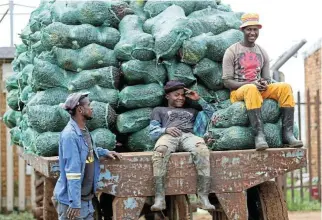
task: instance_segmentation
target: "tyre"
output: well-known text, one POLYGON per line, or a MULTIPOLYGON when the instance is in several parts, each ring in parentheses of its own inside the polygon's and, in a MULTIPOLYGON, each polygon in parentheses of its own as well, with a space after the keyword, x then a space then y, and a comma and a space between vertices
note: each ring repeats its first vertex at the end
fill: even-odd
POLYGON ((289 220, 288 216, 287 207, 284 197, 282 189, 278 186, 276 182, 268 181, 249 189, 247 193, 247 202, 249 214, 249 220, 289 220))

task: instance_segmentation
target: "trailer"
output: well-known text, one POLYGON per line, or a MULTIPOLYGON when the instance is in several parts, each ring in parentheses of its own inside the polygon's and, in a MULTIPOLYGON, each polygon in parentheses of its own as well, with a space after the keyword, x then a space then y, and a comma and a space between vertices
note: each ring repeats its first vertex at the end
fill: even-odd
MULTIPOLYGON (((211 188, 210 200, 216 206, 216 210, 210 213, 214 220, 284 220, 288 220, 287 207, 282 190, 273 179, 286 173, 306 166, 306 148, 272 148, 265 151, 245 150, 219 151, 211 151, 210 158, 212 183, 211 188)), ((119 161, 115 160, 101 160, 98 188, 99 193, 103 192, 110 196, 111 212, 103 219, 121 220, 125 219, 134 220, 138 219, 143 215, 149 216, 149 202, 154 195, 154 190, 152 166, 152 152, 132 152, 130 153, 122 153, 123 158, 119 161)), ((167 210, 161 213, 161 219, 170 219, 175 220, 192 219, 192 212, 195 208, 194 203, 190 201, 189 196, 196 194, 196 180, 197 174, 193 163, 190 154, 186 152, 172 154, 168 166, 166 185, 167 210)), ((57 214, 51 202, 51 198, 54 186, 59 174, 58 157, 42 157, 25 153, 20 149, 20 155, 27 163, 33 167, 43 180, 43 193, 36 195, 37 200, 42 200, 42 206, 35 211, 44 219, 57 219, 57 214)), ((146 217, 146 219, 156 219, 153 217, 146 217)), ((36 183, 35 188, 41 185, 36 183)))

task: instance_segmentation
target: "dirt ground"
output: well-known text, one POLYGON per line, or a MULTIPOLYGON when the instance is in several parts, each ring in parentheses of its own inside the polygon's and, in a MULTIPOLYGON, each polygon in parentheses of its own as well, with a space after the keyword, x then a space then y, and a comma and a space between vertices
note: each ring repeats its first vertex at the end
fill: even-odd
MULTIPOLYGON (((289 212, 289 220, 321 220, 321 212, 289 212)), ((198 215, 194 215, 193 219, 196 220, 210 220, 212 219, 210 215, 204 214, 196 214, 198 215)))

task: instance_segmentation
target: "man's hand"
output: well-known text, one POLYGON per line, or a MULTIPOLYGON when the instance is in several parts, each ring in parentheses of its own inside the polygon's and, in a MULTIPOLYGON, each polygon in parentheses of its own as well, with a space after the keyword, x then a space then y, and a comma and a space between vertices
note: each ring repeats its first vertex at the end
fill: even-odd
POLYGON ((70 208, 70 206, 67 210, 66 215, 67 213, 67 218, 72 220, 75 219, 75 218, 80 216, 80 209, 78 208, 70 208))
POLYGON ((109 158, 114 159, 112 160, 118 159, 120 159, 118 160, 122 159, 122 155, 121 154, 114 151, 109 151, 109 152, 106 157, 109 158))
POLYGON ((185 92, 185 96, 191 99, 191 100, 198 101, 200 98, 199 94, 195 91, 185 88, 184 87, 185 92))
POLYGON ((251 84, 254 84, 257 88, 259 91, 265 91, 267 89, 267 85, 263 84, 262 84, 260 80, 256 80, 256 81, 251 82, 251 84))
POLYGON ((182 133, 181 130, 175 127, 169 127, 171 128, 166 128, 165 133, 169 134, 174 137, 178 137, 181 136, 182 133))

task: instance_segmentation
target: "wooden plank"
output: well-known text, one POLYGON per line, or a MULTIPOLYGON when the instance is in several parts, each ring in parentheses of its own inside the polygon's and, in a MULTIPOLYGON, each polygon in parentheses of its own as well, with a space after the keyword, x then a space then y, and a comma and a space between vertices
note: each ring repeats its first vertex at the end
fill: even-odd
MULTIPOLYGON (((299 139, 302 140, 302 122, 301 118, 302 120, 301 113, 301 104, 300 106, 301 100, 301 94, 299 90, 297 93, 297 103, 298 115, 298 119, 299 135, 299 139)), ((304 198, 303 183, 303 170, 301 167, 300 172, 300 187, 301 185, 300 191, 301 201, 302 203, 304 198)), ((287 198, 286 196, 285 194, 285 198, 287 198)))
POLYGON ((6 140, 7 144, 6 149, 6 159, 7 165, 6 188, 7 189, 6 196, 6 210, 10 212, 13 211, 14 193, 14 175, 13 170, 14 172, 13 156, 13 147, 10 142, 11 142, 10 137, 10 130, 7 128, 6 127, 7 133, 6 140))
POLYGON ((19 199, 18 198, 19 202, 18 208, 19 206, 19 211, 25 211, 26 204, 25 203, 25 197, 26 199, 25 192, 25 163, 24 159, 23 159, 19 157, 19 172, 18 170, 19 174, 18 176, 19 180, 18 187, 19 187, 18 191, 19 199))
MULTIPOLYGON (((260 152, 253 150, 229 151, 223 151, 211 152, 210 160, 211 166, 212 184, 211 193, 237 192, 241 192, 249 188, 293 170, 306 166, 306 149, 281 148, 283 149, 270 149, 260 152)), ((123 153, 123 159, 119 161, 105 160, 101 161, 100 172, 101 172, 98 185, 99 190, 120 197, 153 196, 154 194, 152 167, 152 162, 151 160, 152 152, 138 152, 136 153, 123 153)), ((166 195, 191 194, 196 194, 196 180, 197 174, 189 153, 173 153, 170 159, 168 167, 167 183, 166 195)), ((34 156, 23 155, 23 157, 37 170, 45 175, 52 174, 56 177, 58 176, 57 163, 58 165, 57 157, 51 158, 47 158, 37 157, 31 160, 34 156)))
POLYGON ((35 173, 34 169, 32 169, 31 174, 31 181, 30 179, 31 183, 30 185, 31 189, 31 205, 32 209, 36 208, 36 197, 35 182, 35 173))

